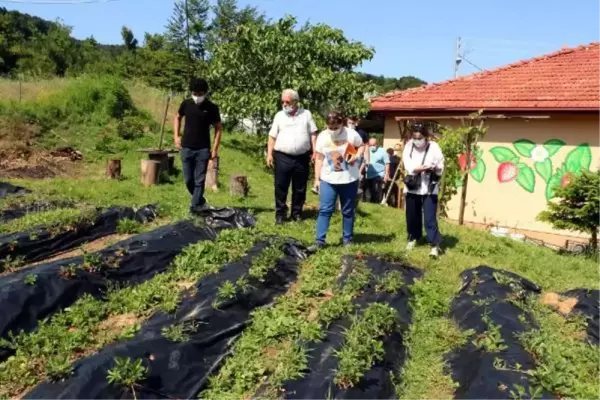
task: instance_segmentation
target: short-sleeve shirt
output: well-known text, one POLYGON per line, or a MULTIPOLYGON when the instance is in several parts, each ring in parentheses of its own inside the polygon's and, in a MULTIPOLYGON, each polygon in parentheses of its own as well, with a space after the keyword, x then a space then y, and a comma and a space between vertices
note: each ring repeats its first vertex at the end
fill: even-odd
POLYGON ((182 147, 198 150, 203 149, 210 149, 211 145, 210 136, 210 127, 222 121, 218 106, 206 98, 202 103, 196 104, 192 98, 183 101, 180 106, 178 111, 178 115, 185 118, 184 131, 182 139, 182 147))
POLYGON ((279 111, 275 116, 269 135, 276 139, 274 150, 290 155, 299 155, 307 153, 311 150, 311 135, 318 131, 312 115, 310 111, 299 108, 294 115, 289 115, 283 111, 279 111))
POLYGON ((357 150, 363 143, 361 137, 357 132, 351 129, 344 128, 342 132, 333 138, 331 131, 325 130, 319 134, 316 143, 316 151, 324 156, 324 160, 321 168, 320 179, 331 184, 347 184, 358 180, 360 175, 359 168, 359 162, 357 161, 351 165, 346 161, 345 156, 351 145, 357 150))
POLYGON ((366 151, 370 151, 370 161, 369 165, 367 169, 367 179, 380 178, 384 178, 385 174, 385 166, 390 163, 389 155, 388 155, 387 151, 382 148, 384 147, 379 147, 374 151, 368 150, 366 151))

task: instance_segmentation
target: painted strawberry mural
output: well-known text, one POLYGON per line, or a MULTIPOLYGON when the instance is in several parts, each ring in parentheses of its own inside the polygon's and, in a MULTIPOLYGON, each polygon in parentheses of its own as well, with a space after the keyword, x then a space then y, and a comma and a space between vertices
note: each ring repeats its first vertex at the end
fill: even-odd
POLYGON ((573 177, 573 174, 568 172, 562 176, 562 177, 560 181, 560 187, 564 187, 568 185, 571 181, 573 177))
MULTIPOLYGON (((471 159, 469 171, 470 176, 477 182, 481 183, 484 180, 486 172, 486 165, 482 157, 483 151, 479 148, 475 148, 474 152, 471 153, 471 159)), ((466 153, 461 153, 458 157, 458 162, 460 170, 464 173, 467 169, 467 158, 466 153)), ((458 181, 457 185, 460 186, 462 185, 462 177, 458 181)))
POLYGON ((516 179, 518 174, 518 170, 516 165, 511 162, 504 162, 499 165, 497 172, 497 178, 500 183, 505 183, 510 182, 516 179))
POLYGON ((588 143, 582 143, 567 154, 562 165, 553 172, 552 158, 559 150, 565 146, 564 142, 558 139, 551 139, 540 145, 528 139, 520 139, 513 142, 514 151, 506 146, 497 146, 490 149, 491 154, 499 164, 497 174, 497 178, 500 183, 504 183, 514 181, 527 191, 533 194, 536 184, 536 173, 546 185, 545 195, 548 200, 554 199, 554 188, 567 186, 574 176, 579 174, 584 170, 589 170, 591 163, 591 151, 588 143), (529 160, 533 167, 526 164, 524 160, 529 160))
MULTIPOLYGON (((467 167, 467 157, 466 153, 463 153, 459 155, 458 160, 461 171, 465 171, 467 167)), ((477 164, 477 158, 475 154, 471 153, 471 159, 470 166, 469 170, 472 170, 476 168, 477 164)))

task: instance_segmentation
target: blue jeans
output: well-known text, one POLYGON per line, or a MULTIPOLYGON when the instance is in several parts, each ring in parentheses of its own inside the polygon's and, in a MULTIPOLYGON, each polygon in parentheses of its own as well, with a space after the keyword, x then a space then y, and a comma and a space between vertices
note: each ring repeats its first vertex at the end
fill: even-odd
POLYGON ((206 175, 208 164, 210 157, 210 149, 201 149, 197 150, 183 147, 180 151, 182 162, 183 175, 185 184, 188 191, 192 196, 191 205, 191 209, 203 206, 206 202, 204 195, 206 175))
POLYGON ((320 199, 320 206, 316 229, 316 243, 325 245, 326 237, 330 224, 330 220, 335 210, 337 198, 340 197, 341 210, 343 218, 343 240, 344 244, 352 242, 353 236, 356 199, 359 182, 357 181, 346 184, 331 184, 321 180, 319 193, 320 199))

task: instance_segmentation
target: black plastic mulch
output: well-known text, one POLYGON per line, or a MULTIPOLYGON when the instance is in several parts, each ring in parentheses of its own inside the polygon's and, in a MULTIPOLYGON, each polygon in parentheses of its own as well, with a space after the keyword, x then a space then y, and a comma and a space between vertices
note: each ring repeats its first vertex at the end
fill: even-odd
MULTIPOLYGON (((77 257, 43 264, 0 277, 0 306, 4 310, 0 315, 0 337, 6 338, 10 332, 31 331, 36 327, 39 321, 72 304, 86 292, 100 298, 110 284, 128 285, 139 284, 166 270, 176 256, 187 246, 203 240, 215 240, 218 230, 205 226, 201 226, 189 221, 183 221, 178 223, 161 227, 152 231, 137 235, 94 253, 86 261, 85 257, 77 257), (90 270, 82 267, 90 258, 102 260, 102 267, 90 270), (29 274, 35 276, 35 282, 29 284, 26 279, 29 274), (70 276, 64 273, 74 266, 75 276, 70 276)), ((228 223, 229 227, 243 228, 252 226, 253 218, 242 211, 237 210, 232 215, 228 223)), ((0 361, 14 353, 13 349, 0 347, 0 361)), ((222 214, 218 218, 224 225, 227 221, 222 214)))
POLYGON ((234 282, 247 273, 252 259, 266 247, 266 243, 258 243, 243 259, 225 265, 218 274, 205 277, 198 282, 194 291, 189 292, 174 314, 159 313, 146 322, 139 333, 133 339, 106 347, 97 354, 75 363, 72 375, 62 382, 44 382, 27 394, 26 398, 130 398, 134 395, 130 389, 107 383, 107 373, 114 365, 114 357, 128 357, 132 359, 142 359, 148 370, 146 378, 134 386, 137 398, 194 398, 205 388, 209 377, 216 372, 224 359, 228 355, 233 343, 248 325, 251 311, 271 303, 277 295, 284 293, 297 276, 298 261, 306 256, 303 249, 291 240, 283 246, 285 257, 277 262, 276 266, 267 273, 263 280, 250 280, 250 289, 220 304, 216 310, 213 306, 220 285, 226 281, 234 282), (192 327, 188 338, 180 342, 174 342, 164 337, 163 329, 177 324, 192 327))
POLYGON ((255 226, 256 222, 255 217, 243 209, 229 208, 221 208, 211 207, 208 209, 196 214, 197 217, 201 217, 206 225, 216 229, 234 228, 255 226))
MULTIPOLYGON (((364 375, 356 386, 346 389, 339 388, 334 382, 338 363, 335 353, 344 345, 343 332, 352 325, 349 316, 335 321, 329 326, 326 337, 322 342, 308 343, 308 365, 302 378, 284 383, 283 388, 285 398, 292 399, 372 399, 397 398, 391 376, 398 372, 404 363, 406 353, 402 336, 411 321, 411 312, 409 306, 411 295, 409 287, 423 273, 418 269, 402 264, 388 261, 373 257, 366 257, 364 261, 375 277, 381 277, 391 271, 400 271, 406 284, 397 292, 391 293, 376 291, 377 282, 373 279, 365 289, 363 294, 354 301, 356 312, 360 314, 372 303, 386 303, 398 312, 396 328, 388 335, 381 339, 385 353, 384 359, 376 364, 364 375)), ((344 258, 344 264, 353 264, 352 258, 344 258)))
POLYGON ((34 213, 45 212, 62 208, 71 208, 75 207, 74 203, 67 201, 51 201, 41 200, 0 210, 0 222, 5 223, 22 217, 28 214, 34 213))
MULTIPOLYGON (((27 332, 33 330, 40 320, 72 304, 85 293, 98 297, 104 293, 109 285, 115 283, 131 285, 141 283, 166 270, 175 257, 188 245, 203 240, 214 240, 217 234, 214 229, 206 227, 197 227, 193 223, 185 221, 172 225, 165 226, 143 234, 137 235, 94 253, 102 260, 102 267, 91 271, 82 267, 86 260, 82 256, 39 265, 0 277, 0 305, 2 309, 0 316, 0 337, 6 338, 10 331, 17 332, 23 330, 27 332), (72 265, 76 267, 73 277, 66 275, 64 271, 72 265), (32 285, 25 278, 29 275, 35 276, 35 281, 32 285), (116 264, 109 268, 108 263, 116 264)), ((12 349, 0 348, 0 360, 13 353, 12 349)))
MULTIPOLYGON (((464 271, 461 275, 464 284, 451 304, 451 315, 463 330, 473 329, 475 333, 465 346, 451 353, 446 356, 453 380, 460 384, 455 393, 455 398, 476 399, 506 399, 523 396, 518 395, 518 385, 524 390, 526 398, 530 398, 537 392, 530 384, 529 377, 525 371, 535 368, 534 360, 519 342, 517 335, 527 331, 536 326, 532 316, 509 300, 522 300, 540 293, 541 289, 534 283, 513 273, 485 266, 480 266, 464 271), (496 327, 496 337, 492 333, 491 324, 496 327), (489 339, 488 344, 482 345, 485 338, 489 339)), ((551 394, 539 391, 537 398, 554 398, 551 394)))
POLYGON ((26 194, 31 193, 31 191, 25 188, 18 186, 16 186, 6 182, 0 182, 0 199, 1 199, 8 196, 15 195, 22 195, 26 194))
POLYGON ((587 323, 587 334, 589 342, 593 344, 598 345, 600 341, 599 337, 600 327, 599 321, 600 319, 600 311, 599 307, 600 303, 600 290, 580 289, 573 289, 561 294, 563 296, 577 298, 578 301, 574 308, 574 312, 582 314, 586 317, 587 323))
POLYGON ((91 221, 84 220, 79 222, 71 229, 62 229, 58 227, 41 227, 26 231, 0 236, 0 273, 12 261, 19 259, 24 263, 31 263, 48 258, 65 251, 70 250, 84 243, 96 240, 102 237, 116 233, 120 221, 124 219, 131 219, 143 223, 151 222, 156 216, 156 206, 148 205, 136 210, 130 207, 117 207, 98 212, 97 216, 91 221))

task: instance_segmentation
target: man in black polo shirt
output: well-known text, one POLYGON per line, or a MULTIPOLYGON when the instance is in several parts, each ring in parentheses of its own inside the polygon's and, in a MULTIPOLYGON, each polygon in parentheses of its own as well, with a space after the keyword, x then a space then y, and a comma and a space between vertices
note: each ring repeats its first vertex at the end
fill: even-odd
POLYGON ((219 107, 206 98, 208 91, 208 83, 203 79, 192 79, 190 86, 192 97, 183 101, 174 120, 174 141, 181 154, 184 180, 186 187, 192 196, 190 212, 195 213, 200 212, 207 208, 204 194, 206 174, 209 162, 216 159, 221 138, 222 128, 219 107), (215 129, 215 139, 211 150, 210 130, 213 125, 215 129), (184 132, 183 137, 180 136, 181 120, 185 118, 184 132))

